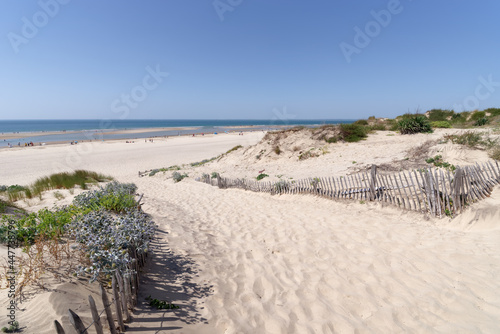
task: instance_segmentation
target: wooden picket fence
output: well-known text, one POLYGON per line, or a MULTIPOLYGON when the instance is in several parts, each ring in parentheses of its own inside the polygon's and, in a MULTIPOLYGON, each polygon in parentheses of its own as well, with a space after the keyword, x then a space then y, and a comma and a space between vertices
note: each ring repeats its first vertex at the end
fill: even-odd
POLYGON ((394 173, 378 173, 375 164, 369 170, 346 176, 311 178, 296 180, 282 180, 275 182, 240 179, 231 179, 218 176, 214 178, 207 175, 198 180, 223 189, 230 188, 238 188, 258 192, 264 192, 272 194, 312 194, 333 199, 343 199, 386 202, 404 209, 418 211, 439 217, 448 216, 454 216, 460 213, 468 206, 473 203, 489 196, 494 186, 500 183, 500 168, 497 161, 462 167, 458 167, 453 171, 433 167, 424 169, 394 173))
MULTIPOLYGON (((112 313, 112 308, 114 308, 117 321, 120 332, 126 332, 125 323, 131 322, 130 311, 137 305, 137 301, 139 285, 139 274, 145 265, 148 254, 144 253, 138 254, 134 252, 133 256, 134 260, 130 263, 127 271, 123 273, 116 271, 112 278, 112 299, 110 303, 106 290, 101 283, 100 288, 100 292, 103 306, 103 310, 99 313, 92 295, 88 296, 93 322, 86 327, 82 320, 75 312, 70 309, 68 311, 70 321, 77 333, 82 334, 88 334, 88 329, 94 326, 97 334, 104 334, 103 327, 100 316, 105 312, 109 328, 111 334, 118 334, 112 313)), ((59 321, 55 320, 54 323, 57 334, 64 334, 66 333, 59 321)))

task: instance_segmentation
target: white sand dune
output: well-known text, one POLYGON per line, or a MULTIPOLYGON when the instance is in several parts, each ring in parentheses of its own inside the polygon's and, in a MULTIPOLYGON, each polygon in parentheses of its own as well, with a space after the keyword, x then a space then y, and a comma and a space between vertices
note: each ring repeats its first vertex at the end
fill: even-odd
MULTIPOLYGON (((262 133, 202 138, 181 138, 157 144, 100 143, 77 167, 111 174, 124 182, 135 182, 144 196, 144 210, 152 215, 159 228, 148 273, 143 277, 139 304, 129 325, 130 332, 155 333, 498 333, 500 329, 500 242, 499 215, 500 193, 497 187, 490 198, 474 205, 456 219, 432 219, 419 213, 407 212, 378 203, 338 202, 306 195, 273 196, 236 189, 222 190, 192 179, 203 172, 219 171, 227 175, 255 177, 260 169, 266 169, 272 179, 283 173, 288 177, 339 175, 374 163, 379 164, 404 159, 407 149, 443 135, 389 136, 382 131, 362 143, 329 145, 327 154, 303 161, 280 157, 257 161, 239 149, 220 161, 202 167, 185 169, 191 177, 174 184, 169 173, 139 178, 136 171, 202 160, 226 151, 237 144, 250 145, 260 140, 262 133), (166 299, 181 307, 177 310, 153 311, 144 300, 150 294, 155 298, 166 299)), ((52 333, 54 318, 68 326, 66 304, 85 303, 88 292, 86 284, 77 283, 70 293, 49 290, 38 294, 20 307, 19 320, 29 326, 26 333, 52 333)), ((2 173, 0 184, 26 183, 51 172, 51 162, 64 160, 65 148, 51 147, 41 151, 0 151, 2 173), (30 168, 29 161, 35 161, 40 168, 30 168)), ((487 160, 486 152, 476 155, 462 155, 446 143, 433 148, 452 163, 472 163, 467 159, 487 160)), ((86 304, 78 310, 87 322, 90 316, 86 304)), ((2 290, 1 303, 7 300, 2 290)), ((70 282, 59 289, 68 289, 70 282)))

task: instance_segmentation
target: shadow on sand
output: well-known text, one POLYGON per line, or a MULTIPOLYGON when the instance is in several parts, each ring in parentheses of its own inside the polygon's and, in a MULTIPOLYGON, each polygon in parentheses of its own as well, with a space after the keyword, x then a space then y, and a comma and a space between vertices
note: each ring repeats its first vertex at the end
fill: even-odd
MULTIPOLYGON (((177 330, 182 328, 186 325, 208 324, 207 319, 203 318, 199 311, 199 302, 213 293, 212 285, 196 283, 193 278, 198 276, 197 265, 193 260, 185 256, 177 254, 169 248, 162 238, 156 238, 152 244, 153 256, 148 259, 145 273, 141 278, 137 305, 132 315, 133 319, 127 331, 146 332, 177 330), (165 310, 159 310, 151 306, 146 299, 149 296, 179 306, 179 309, 165 310)), ((167 234, 163 231, 157 230, 157 234, 167 234)))

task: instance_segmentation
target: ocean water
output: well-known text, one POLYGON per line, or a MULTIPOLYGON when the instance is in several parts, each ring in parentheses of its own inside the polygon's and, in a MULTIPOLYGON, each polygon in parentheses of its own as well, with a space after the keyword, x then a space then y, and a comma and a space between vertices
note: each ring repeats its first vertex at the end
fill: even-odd
POLYGON ((356 120, 326 119, 304 120, 291 119, 287 120, 268 119, 266 120, 0 120, 0 133, 5 134, 17 133, 21 134, 26 133, 26 137, 12 139, 0 140, 0 147, 5 147, 9 145, 22 145, 26 142, 33 142, 37 144, 58 141, 77 141, 119 139, 129 139, 190 134, 195 133, 220 133, 228 131, 238 131, 238 126, 255 126, 254 130, 268 130, 280 126, 292 126, 301 125, 310 126, 328 124, 351 123, 356 120), (171 129, 160 129, 156 131, 144 133, 124 134, 113 133, 113 131, 129 129, 153 129, 156 128, 173 128, 171 129), (192 128, 188 130, 178 130, 174 128, 192 128), (56 134, 43 134, 46 132, 59 132, 56 134), (29 135, 28 132, 37 132, 29 135))

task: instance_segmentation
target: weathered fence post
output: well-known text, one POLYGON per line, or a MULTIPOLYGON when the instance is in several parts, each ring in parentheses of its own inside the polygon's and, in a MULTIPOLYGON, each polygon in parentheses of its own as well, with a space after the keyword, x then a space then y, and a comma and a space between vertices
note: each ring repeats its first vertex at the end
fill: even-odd
POLYGON ((125 290, 126 298, 131 308, 134 306, 134 302, 133 297, 131 291, 131 283, 130 274, 124 274, 124 278, 123 276, 124 282, 124 286, 125 290))
POLYGON ((92 316, 94 324, 97 334, 104 334, 102 326, 95 302, 92 296, 90 294, 88 297, 92 316))
POLYGON ((69 315, 69 319, 71 323, 77 331, 80 334, 88 334, 88 332, 85 327, 80 317, 74 312, 70 309, 68 311, 69 315))
POLYGON ((55 319, 54 324, 56 329, 56 333, 59 334, 66 334, 61 324, 56 320, 55 319))
POLYGON ((376 165, 372 165, 371 167, 371 171, 370 188, 370 201, 372 201, 375 199, 376 179, 376 169, 377 169, 376 165))
POLYGON ((103 286, 101 284, 100 286, 100 291, 102 299, 103 304, 105 309, 107 320, 110 328, 111 334, 117 334, 114 323, 110 306, 106 292, 103 286))
POLYGON ((118 324, 120 328, 121 331, 125 331, 125 326, 123 320, 122 312, 121 309, 119 293, 117 287, 116 277, 117 276, 113 275, 112 282, 112 287, 114 299, 115 300, 114 302, 118 320, 118 324))
POLYGON ((129 322, 130 320, 129 312, 128 311, 127 300, 125 291, 124 284, 122 277, 118 271, 116 271, 115 275, 118 284, 120 295, 120 299, 122 307, 122 311, 124 316, 124 322, 129 322))

